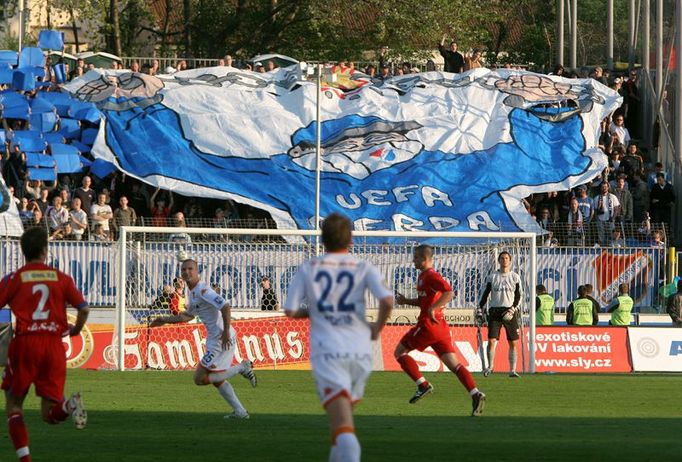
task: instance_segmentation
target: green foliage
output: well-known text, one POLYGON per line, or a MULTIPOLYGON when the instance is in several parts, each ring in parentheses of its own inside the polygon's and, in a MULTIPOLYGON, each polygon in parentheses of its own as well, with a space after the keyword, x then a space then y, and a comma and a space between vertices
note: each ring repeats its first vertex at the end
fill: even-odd
MULTIPOLYGON (((178 24, 177 17, 182 15, 184 0, 165 0, 166 9, 177 18, 169 23, 170 30, 163 31, 163 18, 153 19, 148 0, 119 0, 121 37, 124 54, 133 55, 151 47, 142 30, 154 30, 161 56, 184 49, 183 38, 186 27, 191 36, 191 48, 188 53, 194 57, 217 58, 229 53, 236 57, 247 58, 259 53, 276 52, 290 55, 303 60, 372 59, 375 51, 384 45, 390 49, 388 59, 399 60, 404 57, 425 59, 431 55, 442 38, 457 41, 461 51, 482 47, 489 64, 534 63, 536 67, 552 66, 556 55, 556 0, 465 0, 358 0, 352 3, 342 0, 190 0, 192 15, 178 24)), ((602 0, 578 0, 578 57, 579 65, 602 63, 606 62, 606 2, 602 0)), ((55 6, 71 6, 80 12, 80 17, 103 24, 97 46, 112 51, 112 28, 109 11, 110 0, 51 0, 55 6)), ((627 61, 628 43, 628 16, 629 0, 614 0, 615 61, 627 61)), ((568 10, 566 10, 565 43, 568 54, 568 10)))
MULTIPOLYGON (((371 375, 363 401, 355 410, 355 424, 365 460, 400 462, 419 458, 430 461, 561 461, 590 460, 622 462, 650 460, 678 460, 680 448, 678 429, 682 424, 682 408, 661 397, 679 397, 679 377, 672 375, 534 375, 512 380, 503 374, 484 378, 476 374, 477 385, 489 395, 485 412, 481 418, 470 418, 470 398, 451 373, 429 373, 426 378, 434 384, 436 392, 413 406, 406 402, 413 392, 413 383, 403 373, 379 372, 371 375)), ((328 422, 319 403, 310 371, 259 371, 259 386, 253 390, 241 376, 230 379, 238 395, 251 414, 251 420, 234 421, 222 419, 229 410, 213 386, 197 387, 192 382, 192 372, 125 372, 69 370, 67 392, 82 390, 89 417, 87 429, 76 431, 70 421, 51 427, 40 420, 39 402, 32 392, 26 397, 26 421, 30 437, 30 450, 35 460, 57 462, 96 462, 203 461, 211 459, 238 461, 327 461, 329 439, 328 422)), ((10 441, 6 436, 0 449, 1 460, 16 460, 10 441)))

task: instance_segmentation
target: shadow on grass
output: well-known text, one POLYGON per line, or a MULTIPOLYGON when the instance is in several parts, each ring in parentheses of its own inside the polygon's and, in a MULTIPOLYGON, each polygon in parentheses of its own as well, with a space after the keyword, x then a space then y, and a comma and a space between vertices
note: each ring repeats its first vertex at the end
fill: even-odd
MULTIPOLYGON (((356 427, 363 449, 363 460, 368 461, 514 461, 608 461, 677 460, 682 452, 682 441, 677 430, 682 429, 682 419, 636 418, 505 417, 387 416, 378 415, 366 416, 356 416, 356 427)), ((329 439, 326 416, 322 415, 280 414, 252 414, 250 420, 225 420, 222 413, 142 412, 131 411, 91 411, 88 427, 82 431, 75 430, 70 422, 57 426, 49 426, 41 422, 37 411, 28 411, 26 417, 35 462, 113 462, 156 461, 164 462, 215 461, 327 461, 329 439)), ((14 460, 10 441, 3 431, 4 448, 0 452, 0 460, 14 460)))

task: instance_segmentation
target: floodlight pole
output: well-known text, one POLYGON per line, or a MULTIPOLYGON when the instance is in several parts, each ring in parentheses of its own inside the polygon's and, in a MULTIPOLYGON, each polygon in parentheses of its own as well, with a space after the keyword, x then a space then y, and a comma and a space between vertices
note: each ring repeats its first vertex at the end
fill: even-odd
POLYGON ((556 54, 557 65, 564 65, 564 50, 565 46, 564 41, 564 28, 565 24, 564 13, 564 0, 557 0, 557 22, 556 26, 557 30, 557 56, 556 54))
POLYGON ((613 58, 614 50, 614 7, 613 0, 608 0, 607 5, 607 66, 608 70, 613 71, 614 67, 614 62, 613 58))
MULTIPOLYGON (((321 75, 323 68, 323 64, 317 64, 316 81, 316 181, 315 204, 315 219, 314 228, 317 232, 319 229, 320 215, 320 194, 321 172, 321 75)), ((319 242, 319 236, 316 235, 315 240, 315 251, 316 255, 320 255, 319 242)))
MULTIPOLYGON (((660 108, 662 98, 664 77, 663 79, 663 24, 663 0, 657 0, 656 7, 656 84, 657 108, 660 108)), ((664 123, 663 121, 659 121, 659 123, 664 123)))
POLYGON ((24 16, 25 0, 19 0, 19 26, 18 49, 19 54, 22 50, 25 24, 24 23, 24 16))
POLYGON ((570 17, 571 23, 570 33, 571 31, 570 60, 570 67, 575 70, 577 67, 577 23, 578 9, 577 0, 572 0, 571 7, 571 13, 570 17))

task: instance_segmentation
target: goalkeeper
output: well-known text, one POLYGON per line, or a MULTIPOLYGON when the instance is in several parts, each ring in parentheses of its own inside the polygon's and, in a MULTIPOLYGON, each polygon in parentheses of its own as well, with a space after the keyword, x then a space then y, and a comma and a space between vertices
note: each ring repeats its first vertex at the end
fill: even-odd
POLYGON ((487 349, 488 367, 484 372, 484 376, 490 375, 493 371, 496 346, 499 339, 501 327, 504 327, 509 345, 509 377, 520 377, 516 371, 517 353, 517 347, 520 336, 520 316, 519 303, 521 299, 521 281, 519 275, 511 269, 511 256, 508 252, 502 251, 498 258, 500 269, 489 274, 486 279, 485 288, 480 301, 477 317, 482 320, 485 316, 485 307, 490 295, 490 301, 488 315, 488 344, 487 349))

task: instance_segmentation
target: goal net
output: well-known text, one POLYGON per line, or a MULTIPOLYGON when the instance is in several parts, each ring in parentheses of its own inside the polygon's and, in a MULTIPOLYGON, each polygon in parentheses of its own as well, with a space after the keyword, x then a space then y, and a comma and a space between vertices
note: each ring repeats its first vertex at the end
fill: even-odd
MULTIPOLYGON (((156 317, 171 314, 184 308, 178 297, 183 294, 182 282, 178 282, 181 259, 191 258, 197 261, 202 280, 214 287, 230 304, 238 340, 235 360, 249 359, 259 368, 309 368, 307 320, 286 319, 280 308, 297 267, 323 250, 314 231, 285 230, 127 227, 122 230, 118 245, 118 264, 117 319, 112 348, 117 369, 194 369, 200 360, 205 343, 205 329, 198 320, 152 328, 150 324, 156 317)), ((376 265, 391 289, 410 298, 416 297, 417 271, 412 263, 413 249, 424 242, 434 247, 434 267, 451 283, 455 296, 445 313, 460 360, 472 371, 481 371, 488 331, 483 325, 480 343, 474 314, 479 302, 486 276, 498 267, 497 258, 500 252, 507 251, 512 255, 513 268, 522 278, 522 350, 519 354, 518 370, 534 372, 533 361, 534 314, 536 259, 535 235, 530 233, 479 233, 377 232, 354 232, 353 254, 376 265)), ((392 352, 404 333, 417 322, 419 308, 397 305, 373 352, 375 370, 400 370, 392 352)), ((411 352, 423 371, 442 371, 444 366, 431 350, 411 352)), ((503 332, 496 356, 495 371, 508 371, 505 336, 503 332)), ((367 295, 367 318, 371 321, 377 314, 378 301, 367 295)))

